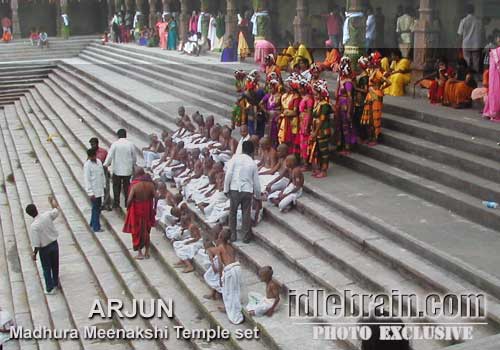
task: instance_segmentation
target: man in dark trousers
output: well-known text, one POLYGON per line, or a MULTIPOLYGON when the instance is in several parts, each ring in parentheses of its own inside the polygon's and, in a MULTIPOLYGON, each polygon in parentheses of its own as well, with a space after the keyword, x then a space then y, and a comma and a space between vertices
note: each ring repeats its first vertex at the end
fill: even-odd
POLYGON ((106 169, 110 164, 112 167, 113 199, 113 208, 119 208, 120 204, 120 196, 123 188, 124 197, 124 204, 127 200, 131 176, 133 175, 134 169, 136 162, 136 153, 134 144, 127 139, 127 133, 125 129, 119 129, 117 132, 118 140, 111 145, 109 152, 103 165, 106 169))
POLYGON ((57 202, 53 197, 49 196, 48 200, 53 210, 51 210, 39 215, 37 208, 34 204, 29 204, 26 208, 26 213, 34 219, 31 225, 31 237, 33 248, 32 259, 36 260, 37 253, 39 253, 43 271, 46 287, 46 294, 51 295, 56 293, 56 288, 59 288, 59 251, 57 239, 58 233, 54 225, 54 221, 59 214, 59 206, 57 202))
POLYGON ((242 226, 241 233, 244 243, 249 243, 251 239, 251 210, 253 198, 260 201, 261 191, 257 165, 253 160, 254 146, 251 141, 245 141, 242 145, 242 154, 235 154, 228 164, 228 168, 226 173, 224 187, 224 193, 230 198, 230 208, 229 223, 231 231, 231 240, 234 241, 237 239, 236 225, 237 227, 237 212, 240 204, 242 208, 242 226))

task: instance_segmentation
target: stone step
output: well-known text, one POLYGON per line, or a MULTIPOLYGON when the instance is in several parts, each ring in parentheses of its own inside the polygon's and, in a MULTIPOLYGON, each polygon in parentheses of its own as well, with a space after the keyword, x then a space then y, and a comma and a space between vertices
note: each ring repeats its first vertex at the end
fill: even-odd
POLYGON ((413 154, 386 146, 382 144, 375 147, 370 147, 362 144, 358 149, 361 154, 389 165, 455 189, 456 190, 477 198, 477 201, 486 200, 500 202, 500 184, 469 173, 448 165, 430 160, 413 154))
POLYGON ((23 81, 23 82, 43 79, 48 77, 48 73, 50 73, 50 71, 45 71, 35 72, 31 71, 33 72, 26 72, 29 74, 21 75, 0 75, 0 82, 3 83, 23 81))
POLYGON ((493 160, 500 161, 500 152, 498 152, 498 145, 493 141, 477 137, 473 137, 456 131, 424 123, 399 116, 388 114, 384 114, 383 121, 384 128, 400 132, 414 137, 419 138, 445 146, 493 160))
POLYGON ((417 121, 462 133, 478 138, 481 138, 496 142, 500 141, 500 125, 493 123, 482 118, 480 114, 475 110, 469 109, 459 110, 441 106, 436 106, 426 103, 421 100, 415 100, 408 97, 394 97, 388 96, 384 98, 384 113, 397 115, 415 121, 417 121))
POLYGON ((475 155, 449 147, 441 145, 392 130, 386 129, 384 132, 384 145, 406 152, 443 164, 454 167, 474 175, 482 177, 491 181, 500 182, 500 167, 499 163, 493 160, 475 155))
MULTIPOLYGON (((72 236, 71 218, 66 217, 64 223, 57 225, 60 235, 58 241, 60 249, 60 274, 62 290, 63 302, 55 300, 55 295, 47 298, 51 312, 55 319, 55 324, 58 329, 71 328, 78 328, 82 335, 84 327, 98 325, 88 318, 88 310, 95 300, 99 299, 102 293, 94 276, 87 265, 87 259, 81 252, 72 236), (86 289, 81 289, 81 283, 86 283, 86 289), (67 308, 66 316, 63 309, 64 304, 67 308)), ((40 211, 44 212, 48 210, 47 196, 53 194, 46 180, 46 175, 41 169, 37 156, 28 140, 26 131, 20 130, 10 130, 15 149, 23 172, 26 176, 29 195, 28 202, 22 204, 24 206, 31 202, 36 203, 40 211)), ((60 348, 78 348, 93 349, 98 347, 93 340, 88 340, 82 337, 79 342, 60 340, 60 348)), ((18 103, 16 107, 19 120, 24 120, 26 116, 18 103)), ((17 119, 6 120, 10 124, 20 123, 17 119)), ((115 349, 117 346, 110 343, 107 349, 115 349)))
POLYGON ((169 77, 152 77, 155 73, 145 72, 139 68, 132 70, 126 68, 118 61, 104 56, 85 51, 78 56, 90 62, 128 77, 134 80, 155 88, 162 90, 176 97, 194 102, 197 105, 207 110, 216 115, 222 116, 229 118, 231 111, 229 107, 228 101, 224 102, 220 101, 214 97, 216 93, 210 93, 211 98, 207 98, 198 93, 200 88, 196 86, 189 92, 180 88, 176 79, 175 81, 163 82, 169 77))
MULTIPOLYGON (((151 291, 151 286, 145 283, 142 273, 136 272, 135 264, 129 253, 116 238, 114 234, 110 236, 110 230, 100 234, 95 234, 90 231, 86 222, 90 213, 89 203, 86 194, 74 183, 73 174, 61 171, 69 166, 60 155, 61 138, 50 143, 39 141, 44 140, 55 130, 50 120, 39 116, 43 114, 34 100, 27 96, 27 100, 23 99, 23 109, 26 110, 29 104, 35 113, 31 113, 30 122, 26 127, 32 135, 34 143, 39 143, 39 152, 45 152, 45 155, 40 157, 40 164, 46 173, 50 175, 50 186, 59 201, 64 203, 63 210, 64 214, 73 225, 73 231, 95 272, 101 287, 107 299, 118 299, 123 300, 126 307, 129 311, 132 299, 152 300, 160 297, 151 291)), ((139 317, 132 319, 119 319, 120 328, 133 328, 138 327, 142 329, 157 327, 162 329, 166 326, 171 327, 178 325, 175 321, 165 318, 161 320, 154 318, 147 320, 139 317)), ((130 345, 135 349, 166 349, 167 344, 171 340, 159 339, 154 341, 142 340, 132 340, 130 345)), ((81 162, 73 155, 74 159, 70 163, 76 173, 81 176, 81 162)), ((178 349, 185 349, 190 348, 184 341, 172 341, 178 349)), ((161 276, 160 280, 169 283, 165 276, 161 276)), ((157 269, 152 266, 151 271, 152 275, 157 269)))
MULTIPOLYGON (((386 268, 390 268, 393 272, 413 281, 428 291, 443 293, 456 293, 481 289, 482 285, 475 285, 465 274, 457 273, 458 268, 451 269, 447 267, 453 264, 465 269, 465 264, 443 254, 439 255, 442 260, 448 259, 446 264, 439 264, 428 254, 423 254, 406 243, 407 236, 394 231, 392 236, 364 225, 361 221, 353 221, 353 218, 345 213, 348 209, 344 207, 344 212, 338 209, 329 201, 322 197, 305 194, 298 203, 298 209, 310 220, 322 227, 307 236, 303 235, 296 236, 310 245, 321 254, 323 244, 330 245, 333 237, 340 238, 344 241, 338 245, 343 248, 347 242, 375 260, 374 266, 383 264, 386 268), (323 238, 328 236, 328 241, 323 238), (397 235, 397 239, 392 238, 397 235)), ((500 326, 499 300, 488 293, 496 294, 495 289, 486 288, 487 291, 479 291, 488 298, 488 306, 495 305, 495 307, 482 310, 496 327, 500 326)), ((283 225, 291 227, 300 227, 297 223, 300 219, 289 216, 289 219, 279 219, 283 225)), ((490 282, 499 283, 494 276, 487 276, 490 282)), ((350 249, 344 249, 343 254, 350 249)))
MULTIPOLYGON (((198 57, 180 54, 179 52, 175 51, 162 50, 158 48, 147 48, 136 45, 132 43, 128 44, 121 44, 111 43, 106 47, 111 48, 120 49, 125 51, 138 53, 166 61, 171 62, 182 63, 190 67, 197 67, 202 71, 207 71, 208 75, 215 73, 214 77, 222 75, 231 75, 237 69, 243 69, 247 71, 258 68, 255 64, 248 62, 233 62, 221 63, 218 55, 215 56, 211 54, 198 57)), ((234 80, 230 83, 233 84, 234 80)))
POLYGON ((8 85, 0 85, 0 93, 1 95, 1 91, 7 91, 24 90, 29 89, 34 87, 34 85, 32 84, 25 84, 21 82, 16 82, 8 85))
POLYGON ((10 80, 4 79, 0 79, 0 88, 2 88, 5 86, 10 86, 10 85, 14 86, 22 84, 25 85, 33 85, 37 83, 43 82, 43 78, 46 78, 42 76, 40 77, 36 77, 29 79, 30 78, 16 79, 10 80))
POLYGON ((364 173, 378 180, 399 188, 450 210, 472 221, 495 230, 500 226, 500 212, 486 208, 482 205, 481 201, 476 198, 431 180, 425 179, 415 174, 407 172, 401 169, 393 167, 374 159, 365 156, 361 154, 353 154, 347 157, 337 157, 336 161, 343 165, 364 173))
MULTIPOLYGON (((18 325, 29 329, 33 329, 33 324, 28 301, 26 287, 21 267, 20 259, 17 250, 17 246, 9 203, 7 195, 7 174, 3 173, 2 165, 0 168, 0 179, 2 188, 0 191, 0 205, 2 209, 0 212, 0 232, 1 236, 0 243, 1 248, 0 273, 0 285, 1 291, 2 307, 9 312, 18 325)), ((13 350, 22 349, 37 349, 37 345, 35 340, 13 340, 7 343, 13 350)), ((4 152, 3 134, 0 134, 0 150, 4 152)), ((0 121, 5 118, 3 110, 0 110, 0 121)))
MULTIPOLYGON (((170 258, 171 263, 175 262, 175 260, 174 258, 170 258)), ((200 294, 199 293, 198 298, 202 299, 202 295, 204 294, 200 294)), ((205 294, 208 293, 208 289, 207 291, 205 286, 204 292, 205 290, 205 294)), ((84 146, 84 141, 81 141, 82 145, 82 149, 84 146)), ((133 139, 134 138, 133 136, 129 136, 129 138, 133 139)), ((55 104, 56 103, 52 103, 53 107, 55 104)), ((103 142, 107 142, 109 141, 104 141, 105 140, 104 138, 103 142)), ((160 250, 156 249, 154 250, 158 251, 160 250)), ((67 119, 64 120, 67 122, 67 119)), ((200 290, 204 290, 202 289, 200 288, 200 290)), ((102 129, 102 126, 101 128, 98 129, 102 129)), ((272 265, 275 266, 276 264, 272 265)), ((101 120, 101 118, 98 119, 101 120)), ((161 237, 162 239, 164 238, 162 237, 161 237)), ((210 309, 213 310, 213 309, 214 308, 210 309)), ((120 223, 121 225, 121 220, 120 223)), ((278 324, 280 324, 279 322, 278 324)))
MULTIPOLYGON (((164 271, 165 269, 160 266, 158 267, 150 268, 144 267, 143 271, 141 264, 136 264, 136 268, 140 268, 142 270, 142 274, 149 282, 150 288, 157 291, 162 297, 175 295, 175 300, 181 300, 180 304, 184 305, 189 305, 189 301, 184 297, 173 291, 169 292, 163 292, 167 290, 167 285, 173 286, 176 283, 172 282, 168 283, 165 276, 151 276, 150 271, 164 271), (165 281, 166 285, 160 284, 159 286, 158 281, 165 281)), ((129 244, 129 238, 125 239, 125 236, 121 234, 121 228, 123 224, 123 216, 118 216, 106 215, 106 220, 113 231, 122 244, 122 249, 126 249, 129 244)), ((87 134, 84 138, 80 137, 78 146, 80 149, 78 155, 85 151, 85 140, 91 137, 93 131, 86 129, 87 134)), ((75 140, 66 144, 72 149, 73 154, 76 158, 77 154, 72 147, 76 147, 78 141, 75 140)), ((184 315, 197 315, 199 311, 188 310, 181 313, 184 315)), ((81 163, 76 170, 73 165, 71 169, 76 179, 76 174, 80 174, 81 163)), ((70 122, 69 118, 65 118, 63 123, 72 123, 72 126, 78 121, 74 119, 70 122)), ((77 179, 82 192, 84 195, 82 179, 77 179)), ((68 127, 64 126, 66 132, 64 134, 66 138, 70 133, 68 127)), ((107 139, 102 139, 102 143, 104 144, 108 143, 107 139)), ((190 328, 199 328, 201 326, 191 325, 190 328)), ((192 320, 188 322, 199 322, 199 320, 192 320)), ((68 164, 75 164, 74 160, 73 162, 68 162, 68 164)), ((198 289, 202 290, 198 282, 198 289)), ((57 129, 62 130, 63 126, 61 126, 57 129)), ((239 343, 238 347, 242 347, 243 345, 239 343)), ((228 323, 223 325, 229 327, 228 323)), ((132 254, 126 250, 127 254, 132 254)), ((209 310, 214 311, 213 307, 209 310)), ((58 134, 62 134, 61 130, 58 134)), ((220 322, 216 322, 216 324, 220 324, 220 322)), ((173 264, 175 261, 171 261, 173 264)), ((180 303, 178 301, 176 305, 180 303)), ((60 122, 62 125, 62 120, 60 122)), ((131 256, 129 257, 133 260, 131 256)))
MULTIPOLYGON (((176 302, 177 309, 181 308, 181 311, 176 312, 179 324, 191 329, 200 328, 209 328, 208 324, 200 324, 201 318, 194 316, 207 311, 200 310, 201 306, 194 306, 192 301, 188 300, 187 296, 175 288, 177 284, 170 275, 170 271, 159 263, 157 259, 151 259, 146 262, 150 264, 139 263, 133 259, 132 254, 129 250, 129 240, 128 235, 121 234, 121 229, 124 217, 115 213, 105 213, 104 219, 115 238, 119 243, 121 248, 131 261, 135 268, 147 282, 148 288, 163 298, 173 298, 176 302), (152 271, 157 271, 158 275, 152 275, 152 271)), ((53 130, 66 137, 72 134, 73 141, 68 140, 66 144, 71 151, 72 154, 60 151, 61 157, 65 157, 67 171, 71 171, 74 184, 71 193, 81 193, 77 198, 81 198, 78 208, 82 208, 85 195, 83 188, 83 181, 79 168, 83 165, 78 157, 85 149, 85 142, 92 134, 92 130, 88 129, 86 137, 77 139, 63 122, 62 119, 57 121, 59 126, 53 130), (79 147, 79 153, 77 154, 74 147, 79 147), (75 163, 80 162, 79 167, 75 163)), ((77 119, 64 118, 64 123, 72 124, 79 123, 77 119)), ((238 348, 247 348, 240 341, 233 344, 238 348)), ((223 348, 221 344, 210 343, 214 349, 223 348)), ((206 348, 208 345, 201 342, 196 347, 206 348)), ((211 322, 211 324, 222 325, 219 318, 216 322, 211 322)), ((51 119, 55 126, 56 120, 56 116, 51 119)), ((200 289, 200 283, 198 283, 196 289, 200 289)), ((109 141, 102 140, 103 145, 109 141)), ((210 322, 215 319, 209 317, 210 322)), ((224 324, 224 326, 229 327, 229 325, 224 324)), ((70 130, 75 130, 74 127, 70 130)))
POLYGON ((165 60, 146 53, 138 53, 128 50, 124 50, 118 47, 105 47, 94 44, 88 47, 89 51, 95 49, 95 52, 108 52, 116 54, 122 57, 131 58, 143 63, 143 67, 147 68, 153 66, 156 72, 161 72, 167 75, 186 81, 195 81, 200 85, 210 87, 215 90, 232 95, 234 94, 234 78, 230 71, 222 73, 209 69, 205 66, 200 68, 198 65, 189 65, 188 63, 189 68, 186 67, 185 61, 175 61, 171 59, 165 60))
MULTIPOLYGON (((28 304, 28 309, 20 312, 29 314, 21 318, 21 321, 24 326, 39 326, 51 328, 54 326, 54 321, 51 316, 50 309, 44 294, 44 289, 40 278, 42 275, 39 271, 39 267, 31 258, 32 248, 24 220, 13 220, 17 217, 23 218, 25 217, 23 208, 20 202, 20 196, 24 193, 19 193, 17 182, 23 183, 23 176, 16 159, 13 154, 9 132, 4 114, 0 120, 0 127, 2 131, 0 146, 0 152, 3 156, 0 159, 3 175, 3 181, 6 190, 5 194, 9 204, 10 212, 8 213, 2 211, 2 225, 6 224, 12 231, 15 242, 16 251, 10 253, 19 258, 19 265, 15 267, 21 273, 28 304)), ((38 341, 31 341, 27 344, 28 348, 34 345, 41 349, 58 349, 59 346, 56 341, 50 340, 42 340, 38 341)), ((22 293, 22 285, 17 285, 19 292, 22 293)), ((9 109, 12 106, 8 106, 5 112, 10 113, 9 109)), ((59 295, 58 300, 63 302, 59 295)), ((23 346, 24 340, 20 344, 23 346)))

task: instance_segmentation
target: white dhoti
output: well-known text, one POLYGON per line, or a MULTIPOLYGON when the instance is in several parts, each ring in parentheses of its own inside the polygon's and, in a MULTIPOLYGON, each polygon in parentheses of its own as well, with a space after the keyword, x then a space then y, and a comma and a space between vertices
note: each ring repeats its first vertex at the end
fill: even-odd
POLYGON ((183 195, 185 199, 190 199, 194 193, 196 191, 200 188, 202 188, 208 185, 209 184, 209 180, 208 176, 204 175, 197 179, 193 179, 184 187, 183 191, 183 195))
POLYGON ((164 167, 163 172, 164 176, 168 179, 172 180, 174 175, 173 175, 175 170, 178 169, 182 168, 184 165, 179 162, 175 161, 173 162, 177 162, 177 164, 164 167))
POLYGON ((180 240, 184 240, 191 237, 190 232, 189 230, 185 229, 182 228, 181 225, 177 224, 178 225, 169 226, 166 228, 165 233, 166 237, 170 240, 175 240, 179 241, 180 240))
POLYGON ((152 167, 152 163, 153 161, 161 158, 161 155, 158 153, 150 151, 143 151, 143 155, 145 163, 145 167, 147 168, 151 168, 152 167))
POLYGON ((188 178, 191 174, 191 170, 188 168, 186 168, 186 169, 177 176, 176 176, 173 178, 176 185, 177 189, 180 189, 185 183, 188 178))
POLYGON ((230 160, 232 156, 230 151, 213 151, 211 154, 211 155, 215 162, 221 162, 225 163, 229 161, 230 160))
MULTIPOLYGON (((295 186, 292 182, 284 189, 283 194, 287 196, 281 200, 278 205, 278 206, 281 212, 282 211, 289 207, 289 206, 293 204, 295 205, 297 200, 302 194, 302 189, 294 193, 290 194, 294 189, 295 191, 295 186)), ((278 198, 280 191, 275 191, 277 192, 274 192, 268 196, 268 200, 275 198, 278 198)))
POLYGON ((222 275, 222 292, 224 305, 229 321, 234 324, 241 324, 244 320, 240 298, 241 288, 241 270, 239 262, 235 262, 226 266, 225 265, 222 275))
POLYGON ((182 241, 177 241, 173 243, 173 246, 176 254, 180 260, 188 260, 193 259, 199 250, 203 248, 203 241, 204 240, 200 239, 194 243, 186 244, 190 239, 186 239, 182 241))
POLYGON ((205 211, 206 221, 209 223, 216 223, 221 221, 227 217, 229 213, 230 202, 222 191, 217 191, 211 198, 210 204, 205 208, 204 213, 205 211))
POLYGON ((271 194, 278 191, 278 192, 283 190, 287 187, 290 182, 290 180, 289 179, 284 177, 279 180, 272 185, 270 190, 269 194, 271 194))
POLYGON ((268 175, 259 175, 259 179, 261 187, 262 192, 264 192, 268 184, 274 180, 279 176, 279 173, 274 173, 276 174, 268 175))
POLYGON ((208 255, 205 249, 200 249, 197 254, 197 261, 202 267, 205 271, 209 269, 211 265, 211 263, 208 255))
POLYGON ((256 314, 254 315, 259 317, 264 316, 267 311, 274 305, 275 299, 270 299, 259 293, 253 292, 249 292, 248 297, 248 303, 245 309, 249 312, 253 311, 256 314))
POLYGON ((204 203, 209 204, 211 196, 207 197, 206 194, 211 191, 214 187, 214 185, 208 185, 208 186, 200 190, 194 191, 191 198, 196 204, 199 204, 204 203))
POLYGON ((220 265, 217 257, 215 257, 214 260, 214 264, 218 270, 219 272, 215 272, 210 263, 210 266, 205 273, 203 277, 205 281, 210 288, 215 290, 219 293, 222 293, 222 286, 220 285, 220 265))

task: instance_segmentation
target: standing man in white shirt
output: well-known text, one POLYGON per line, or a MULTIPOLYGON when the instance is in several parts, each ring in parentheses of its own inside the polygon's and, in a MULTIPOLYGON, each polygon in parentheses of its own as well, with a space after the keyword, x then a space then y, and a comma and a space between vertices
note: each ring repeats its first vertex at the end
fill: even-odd
POLYGON ((59 214, 59 207, 57 202, 51 195, 48 199, 52 210, 39 215, 37 207, 33 204, 29 204, 25 209, 26 213, 34 219, 31 225, 31 239, 33 248, 32 259, 36 260, 37 253, 40 253, 40 257, 46 286, 46 294, 51 295, 56 293, 56 288, 59 288, 59 251, 57 239, 58 233, 54 225, 54 221, 59 214))
POLYGON ((404 11, 403 15, 397 18, 396 28, 396 32, 398 36, 398 41, 401 52, 403 58, 408 58, 410 51, 412 47, 412 35, 414 30, 415 24, 415 18, 411 14, 412 10, 411 7, 406 7, 404 11))
POLYGON ((125 128, 117 131, 117 135, 119 139, 112 144, 107 157, 104 163, 104 167, 112 166, 113 200, 114 198, 113 208, 118 208, 120 205, 120 196, 122 188, 125 197, 125 207, 128 195, 128 191, 131 177, 133 173, 136 162, 136 153, 134 144, 126 139, 127 135, 125 128))
POLYGON ((479 72, 481 53, 483 45, 482 40, 482 21, 474 15, 474 7, 471 3, 466 6, 467 16, 462 19, 459 25, 458 32, 457 32, 461 40, 461 46, 463 50, 464 58, 470 68, 471 68, 477 73, 479 72))
POLYGON ((104 194, 106 179, 103 167, 101 161, 97 157, 97 151, 93 147, 87 150, 88 158, 83 167, 85 188, 88 195, 91 201, 92 207, 91 213, 90 226, 95 234, 97 232, 102 232, 100 221, 100 217, 102 205, 102 201, 104 194))
POLYGON ((253 198, 260 201, 261 191, 257 165, 253 160, 254 146, 251 141, 244 141, 242 145, 242 154, 235 155, 229 163, 225 178, 224 187, 224 193, 230 198, 230 207, 229 222, 231 233, 231 240, 235 241, 237 238, 236 226, 237 228, 237 212, 240 204, 242 208, 242 224, 241 233, 244 243, 249 243, 251 239, 251 208, 253 198))

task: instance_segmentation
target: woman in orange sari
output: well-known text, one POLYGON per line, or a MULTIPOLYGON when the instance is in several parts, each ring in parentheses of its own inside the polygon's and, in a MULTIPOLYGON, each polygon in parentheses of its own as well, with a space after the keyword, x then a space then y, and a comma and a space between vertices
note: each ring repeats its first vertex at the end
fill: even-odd
POLYGON ((448 106, 459 109, 460 108, 470 108, 472 105, 472 91, 477 87, 477 83, 470 72, 467 72, 464 82, 455 78, 448 79, 445 85, 444 96, 443 101, 443 105, 448 106))
POLYGON ((382 115, 384 90, 392 84, 385 76, 380 67, 381 56, 376 52, 370 56, 370 61, 368 70, 367 70, 369 78, 368 87, 368 92, 366 96, 363 114, 361 118, 361 125, 365 125, 368 126, 369 134, 369 145, 372 146, 376 145, 381 133, 381 119, 382 115))
POLYGON ((300 157, 302 164, 302 171, 311 171, 311 165, 309 161, 309 149, 310 137, 312 121, 312 112, 314 105, 314 99, 312 95, 312 90, 311 86, 307 80, 303 79, 300 82, 300 93, 302 97, 299 106, 299 113, 300 111, 299 120, 299 137, 300 157))

